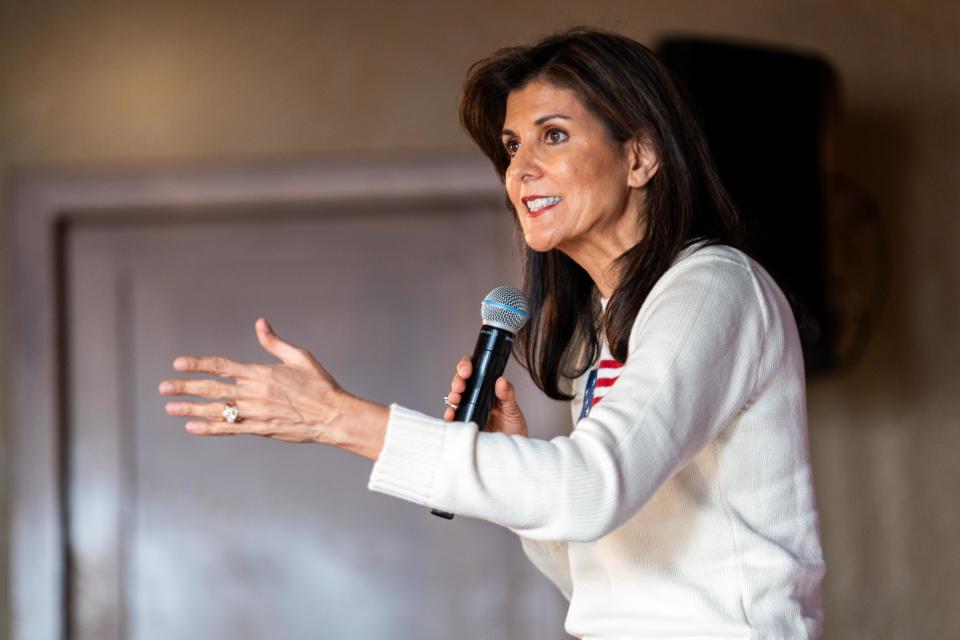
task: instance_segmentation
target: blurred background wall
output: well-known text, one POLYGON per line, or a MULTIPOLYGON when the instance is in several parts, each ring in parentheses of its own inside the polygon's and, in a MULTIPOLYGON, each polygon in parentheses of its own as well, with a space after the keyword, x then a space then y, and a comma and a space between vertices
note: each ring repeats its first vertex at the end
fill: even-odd
MULTIPOLYGON (((960 637, 956 587, 960 580, 960 504, 955 495, 960 486, 960 405, 957 400, 960 362, 960 221, 960 4, 949 2, 823 0, 812 2, 573 1, 529 2, 210 2, 36 2, 0 0, 0 178, 7 180, 13 167, 161 161, 275 158, 302 155, 357 158, 474 151, 456 120, 457 91, 468 64, 498 47, 529 41, 556 29, 583 23, 614 29, 650 45, 668 32, 712 35, 815 51, 833 62, 843 82, 843 112, 834 137, 835 169, 859 183, 878 203, 890 242, 886 303, 864 357, 849 370, 810 382, 810 430, 828 571, 825 587, 826 639, 960 637)), ((17 454, 3 446, 3 461, 17 454)), ((5 577, 0 589, 7 602, 5 577)))

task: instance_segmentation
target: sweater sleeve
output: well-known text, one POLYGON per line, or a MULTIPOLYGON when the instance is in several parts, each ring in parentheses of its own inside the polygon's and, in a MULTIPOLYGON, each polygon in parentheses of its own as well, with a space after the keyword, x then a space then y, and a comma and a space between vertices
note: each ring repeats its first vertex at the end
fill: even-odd
POLYGON ((557 587, 568 601, 572 599, 573 589, 567 543, 558 541, 541 541, 520 537, 523 550, 531 563, 557 587))
POLYGON ((371 472, 368 488, 444 511, 495 522, 531 540, 592 541, 619 527, 645 504, 659 487, 700 451, 743 409, 757 384, 768 316, 753 270, 743 254, 721 254, 702 250, 671 268, 652 289, 632 327, 628 357, 617 382, 570 435, 546 440, 479 431, 476 424, 446 422, 392 404, 384 447, 371 472))

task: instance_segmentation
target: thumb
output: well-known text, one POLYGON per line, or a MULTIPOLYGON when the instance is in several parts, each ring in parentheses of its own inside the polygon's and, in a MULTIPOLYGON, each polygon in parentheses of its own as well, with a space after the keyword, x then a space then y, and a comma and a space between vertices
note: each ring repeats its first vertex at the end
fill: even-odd
POLYGON ((256 322, 255 327, 258 340, 263 348, 286 364, 303 365, 308 358, 303 350, 283 340, 278 336, 265 318, 261 317, 256 322))
POLYGON ((516 398, 516 393, 513 384, 503 376, 497 379, 494 390, 500 410, 505 417, 522 417, 522 413, 516 398))

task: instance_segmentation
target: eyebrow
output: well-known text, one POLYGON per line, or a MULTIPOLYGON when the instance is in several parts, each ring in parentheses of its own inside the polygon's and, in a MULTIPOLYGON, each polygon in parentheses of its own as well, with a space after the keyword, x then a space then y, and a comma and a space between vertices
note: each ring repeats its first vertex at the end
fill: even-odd
MULTIPOLYGON (((552 119, 561 119, 570 120, 570 117, 559 113, 555 113, 542 116, 535 121, 535 125, 539 126, 552 119)), ((516 135, 513 131, 509 129, 504 129, 501 134, 501 136, 516 135)))

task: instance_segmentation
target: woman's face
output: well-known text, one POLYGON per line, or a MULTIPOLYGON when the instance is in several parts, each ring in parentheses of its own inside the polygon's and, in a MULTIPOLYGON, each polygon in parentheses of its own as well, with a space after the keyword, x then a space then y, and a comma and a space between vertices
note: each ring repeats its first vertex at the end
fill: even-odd
POLYGON ((618 256, 641 240, 643 231, 639 218, 643 203, 643 193, 637 188, 637 157, 630 142, 621 144, 613 140, 601 120, 589 111, 575 92, 544 80, 534 80, 508 95, 502 141, 512 159, 504 175, 507 193, 515 209, 528 246, 538 252, 557 248, 585 266, 580 258, 585 255, 595 258, 601 253, 618 256))

